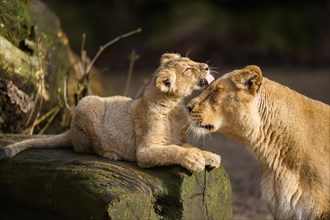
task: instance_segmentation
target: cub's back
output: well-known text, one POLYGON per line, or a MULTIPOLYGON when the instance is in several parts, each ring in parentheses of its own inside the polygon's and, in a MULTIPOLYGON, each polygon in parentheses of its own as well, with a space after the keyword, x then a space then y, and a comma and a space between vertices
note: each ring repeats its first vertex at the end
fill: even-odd
POLYGON ((104 106, 104 114, 102 120, 102 128, 101 126, 103 136, 102 140, 108 143, 111 143, 112 146, 118 148, 135 148, 135 131, 134 124, 132 118, 132 113, 131 109, 132 99, 128 97, 120 96, 112 96, 114 97, 103 98, 104 106))
POLYGON ((72 116, 72 120, 71 125, 82 129, 89 134, 92 140, 96 140, 107 148, 111 148, 116 152, 120 152, 124 155, 134 155, 135 149, 135 138, 134 125, 131 116, 131 107, 132 99, 124 96, 114 96, 105 98, 96 96, 87 96, 82 99, 77 106, 72 116))

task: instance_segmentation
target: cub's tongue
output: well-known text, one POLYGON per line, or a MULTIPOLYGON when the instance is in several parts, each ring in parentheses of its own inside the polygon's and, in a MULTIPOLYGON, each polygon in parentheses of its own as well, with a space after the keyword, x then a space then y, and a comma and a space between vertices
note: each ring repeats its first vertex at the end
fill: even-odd
POLYGON ((214 77, 210 74, 206 74, 208 75, 204 77, 206 78, 202 78, 199 82, 198 85, 201 87, 209 86, 214 80, 214 77))
POLYGON ((214 77, 210 74, 208 74, 205 79, 207 80, 209 86, 214 80, 214 77))

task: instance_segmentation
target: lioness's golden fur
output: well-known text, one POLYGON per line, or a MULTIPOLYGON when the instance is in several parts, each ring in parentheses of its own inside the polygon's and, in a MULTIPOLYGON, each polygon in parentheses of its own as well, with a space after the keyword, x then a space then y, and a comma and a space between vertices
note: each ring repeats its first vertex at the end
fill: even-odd
POLYGON ((282 85, 263 77, 260 69, 256 66, 248 66, 243 69, 233 71, 224 75, 216 80, 197 97, 187 104, 190 111, 191 121, 195 128, 196 132, 203 133, 219 131, 244 143, 247 147, 258 159, 263 170, 262 187, 262 195, 275 219, 330 219, 330 205, 330 107, 323 103, 306 97, 282 85))
POLYGON ((51 148, 72 145, 77 152, 94 153, 102 157, 117 160, 137 161, 141 167, 149 167, 178 164, 192 172, 204 170, 205 166, 218 167, 220 163, 220 156, 191 146, 185 142, 185 135, 186 116, 182 102, 185 97, 191 94, 192 90, 199 89, 209 83, 212 79, 208 65, 204 63, 198 63, 177 54, 164 54, 161 59, 160 67, 156 70, 153 80, 147 88, 141 98, 134 100, 128 97, 118 96, 103 98, 95 96, 89 96, 82 99, 73 112, 70 130, 66 133, 47 138, 23 141, 1 149, 0 158, 12 157, 23 150, 30 148, 51 148))

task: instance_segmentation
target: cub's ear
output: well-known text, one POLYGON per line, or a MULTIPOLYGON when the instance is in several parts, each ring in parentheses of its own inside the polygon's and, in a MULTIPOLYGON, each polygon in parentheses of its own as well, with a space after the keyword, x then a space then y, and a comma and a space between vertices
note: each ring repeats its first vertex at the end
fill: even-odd
POLYGON ((236 85, 237 87, 241 89, 245 89, 249 91, 254 95, 259 89, 261 85, 262 81, 262 73, 259 67, 254 65, 249 65, 251 66, 247 66, 239 71, 233 75, 232 80, 236 85))
POLYGON ((161 63, 163 63, 171 60, 176 59, 181 57, 181 55, 176 53, 166 53, 162 55, 161 59, 161 63))
POLYGON ((156 87, 161 91, 165 93, 172 92, 175 90, 176 75, 174 72, 166 71, 162 70, 164 71, 157 72, 159 73, 156 76, 156 81, 155 79, 156 85, 156 87))

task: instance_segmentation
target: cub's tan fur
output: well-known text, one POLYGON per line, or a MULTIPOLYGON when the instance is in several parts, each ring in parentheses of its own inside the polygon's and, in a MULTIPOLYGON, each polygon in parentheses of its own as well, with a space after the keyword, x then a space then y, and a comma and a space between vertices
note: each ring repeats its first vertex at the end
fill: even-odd
POLYGON ((216 80, 197 97, 188 103, 192 123, 196 132, 205 133, 219 131, 245 144, 250 151, 257 157, 263 170, 262 189, 262 194, 270 209, 276 219, 330 219, 330 203, 330 107, 323 103, 306 97, 282 85, 263 77, 260 69, 256 66, 248 66, 243 69, 228 73, 216 80))
POLYGON ((217 168, 220 164, 220 156, 191 146, 185 142, 185 126, 187 122, 185 109, 181 101, 194 90, 205 86, 210 78, 208 64, 198 63, 177 54, 163 54, 160 66, 156 71, 153 79, 141 98, 134 100, 128 97, 118 96, 103 98, 95 96, 89 96, 82 99, 73 112, 70 130, 66 133, 47 138, 28 140, 11 145, 1 149, 0 158, 12 157, 23 150, 30 148, 52 148, 73 145, 76 152, 94 153, 102 157, 117 160, 137 161, 141 167, 149 167, 178 164, 186 168, 191 172, 204 170, 205 165, 217 168))

